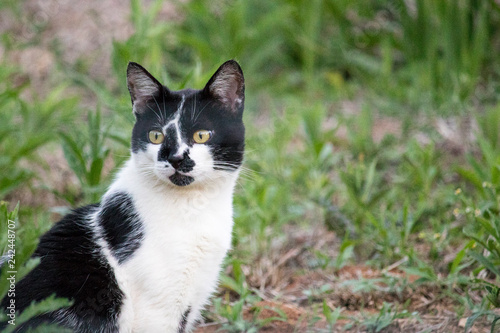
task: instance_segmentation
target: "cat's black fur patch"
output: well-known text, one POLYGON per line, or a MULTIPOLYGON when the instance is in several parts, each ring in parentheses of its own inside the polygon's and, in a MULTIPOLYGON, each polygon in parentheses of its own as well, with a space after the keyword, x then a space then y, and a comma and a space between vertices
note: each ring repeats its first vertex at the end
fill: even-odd
POLYGON ((132 198, 126 193, 121 192, 113 195, 113 197, 102 203, 102 207, 99 216, 99 222, 103 230, 103 236, 109 245, 112 252, 120 264, 129 258, 136 250, 140 245, 143 235, 142 225, 134 205, 132 198))
POLYGON ((190 184, 194 181, 194 178, 190 176, 183 175, 177 172, 172 175, 169 178, 172 182, 173 183, 178 186, 186 186, 190 184))
MULTIPOLYGON (((17 328, 16 332, 22 332, 29 327, 35 327, 44 322, 51 322, 56 319, 63 326, 78 332, 117 332, 117 320, 120 310, 123 294, 118 285, 111 267, 95 242, 95 232, 89 224, 89 216, 98 210, 99 205, 91 205, 77 209, 72 213, 67 215, 40 239, 40 243, 33 256, 40 258, 40 264, 36 267, 25 277, 16 284, 16 310, 21 311, 28 307, 33 300, 40 301, 53 294, 57 296, 73 300, 73 305, 68 308, 34 318, 26 325, 17 328)), ((4 310, 10 299, 6 297, 2 301, 1 306, 4 310)))

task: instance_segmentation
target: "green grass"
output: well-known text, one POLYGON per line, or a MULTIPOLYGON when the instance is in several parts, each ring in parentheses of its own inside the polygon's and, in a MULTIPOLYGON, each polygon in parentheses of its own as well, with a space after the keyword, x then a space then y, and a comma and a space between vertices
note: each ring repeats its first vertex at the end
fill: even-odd
MULTIPOLYGON (((61 192, 51 189, 69 207, 97 201, 113 178, 106 164, 118 168, 126 157, 133 118, 124 79, 127 61, 141 62, 171 88, 201 87, 220 63, 232 57, 240 62, 245 72, 247 93, 245 117, 247 131, 245 168, 236 190, 234 247, 221 280, 221 292, 205 315, 228 331, 256 332, 270 321, 259 317, 258 302, 264 299, 278 300, 283 296, 257 284, 267 262, 276 263, 296 245, 301 255, 284 262, 275 273, 297 277, 316 271, 333 278, 329 283, 305 289, 303 296, 307 301, 291 303, 314 314, 307 326, 311 330, 339 329, 339 321, 368 332, 382 331, 399 320, 419 320, 426 310, 415 310, 412 300, 400 296, 426 288, 439 291, 435 301, 448 299, 453 305, 447 309, 459 318, 468 317, 467 325, 477 325, 486 320, 494 327, 500 300, 500 110, 498 106, 499 62, 493 55, 498 53, 500 10, 495 1, 447 1, 416 0, 410 8, 406 0, 306 1, 301 0, 213 2, 197 0, 175 4, 180 19, 167 22, 161 19, 163 0, 144 5, 140 0, 132 0, 130 22, 135 31, 126 41, 113 41, 110 59, 101 59, 110 64, 109 82, 103 83, 84 70, 90 59, 83 54, 76 67, 65 63, 55 50, 57 84, 50 83, 50 93, 37 95, 38 87, 23 79, 22 70, 7 57, 33 44, 38 46, 44 28, 28 43, 21 43, 5 34, 0 42, 6 55, 0 65, 0 198, 9 202, 2 206, 2 229, 7 218, 18 220, 18 265, 26 270, 37 263, 27 260, 39 237, 55 219, 48 214, 55 207, 30 205, 20 201, 19 215, 11 211, 25 191, 43 197, 54 184, 35 185, 43 181, 39 166, 46 167, 55 150, 62 150, 68 167, 78 181, 61 192), (472 141, 461 145, 458 152, 453 151, 434 125, 440 117, 451 121, 467 117, 473 123, 472 141), (358 315, 346 315, 343 303, 332 303, 340 287, 347 288, 356 295, 391 295, 391 301, 357 306, 358 315), (358 265, 382 272, 379 277, 337 281, 343 269, 358 265), (317 229, 326 238, 335 237, 335 245, 319 247, 312 241, 298 241, 297 232, 307 236, 317 229), (387 120, 399 129, 391 134, 381 128, 387 120), (392 277, 387 269, 393 265, 405 277, 392 277), (362 312, 364 307, 374 307, 376 312, 362 312), (345 107, 347 101, 354 105, 353 111, 345 107), (313 326, 324 320, 323 329, 313 326)), ((11 1, 0 9, 23 17, 23 7, 11 1)), ((50 300, 25 315, 61 304, 50 300)), ((0 295, 6 293, 5 279, 0 280, 0 295)), ((278 308, 275 320, 287 320, 278 308)), ((7 239, 3 235, 1 247, 6 249, 7 239)))
POLYGON ((64 128, 66 122, 70 120, 79 100, 73 97, 66 97, 64 93, 66 87, 62 85, 53 89, 47 96, 39 97, 35 95, 31 100, 21 97, 26 88, 26 83, 16 85, 12 83, 16 78, 16 70, 7 64, 0 64, 0 78, 2 82, 0 90, 0 107, 2 111, 0 115, 0 166, 2 170, 0 177, 0 198, 4 197, 17 187, 24 185, 37 176, 28 168, 22 165, 32 165, 40 162, 36 152, 49 142, 53 142, 57 138, 53 131, 58 128, 64 128), (40 124, 45 125, 45 129, 40 130, 40 124))

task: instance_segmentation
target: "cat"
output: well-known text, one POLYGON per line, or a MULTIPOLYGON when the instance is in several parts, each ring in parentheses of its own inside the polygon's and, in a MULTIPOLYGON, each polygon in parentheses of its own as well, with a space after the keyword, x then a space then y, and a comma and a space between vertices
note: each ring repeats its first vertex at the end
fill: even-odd
MULTIPOLYGON (((231 245, 233 220, 232 197, 237 178, 243 161, 245 130, 242 118, 244 106, 245 88, 243 72, 236 61, 230 60, 221 65, 202 90, 187 89, 173 92, 163 85, 138 63, 130 62, 127 69, 127 82, 136 121, 132 131, 131 155, 99 203, 76 209, 53 226, 41 239, 33 256, 40 258, 40 264, 16 285, 16 309, 21 312, 34 300, 39 301, 53 294, 72 300, 73 304, 69 307, 40 315, 24 326, 17 328, 18 333, 44 323, 56 323, 75 332, 190 332, 200 318, 200 313, 216 287, 223 260, 231 245)), ((9 303, 7 297, 0 303, 4 310, 9 303)))

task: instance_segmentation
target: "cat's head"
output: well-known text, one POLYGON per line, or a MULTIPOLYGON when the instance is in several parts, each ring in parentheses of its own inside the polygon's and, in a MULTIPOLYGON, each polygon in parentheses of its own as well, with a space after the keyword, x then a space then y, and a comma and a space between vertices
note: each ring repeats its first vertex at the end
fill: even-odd
POLYGON ((157 182, 179 187, 207 183, 236 173, 241 166, 244 150, 244 126, 242 120, 244 105, 244 79, 242 70, 236 61, 230 60, 221 65, 202 90, 188 90, 172 91, 165 87, 145 69, 137 63, 129 63, 127 71, 127 81, 136 120, 133 130, 131 148, 134 162, 140 171, 157 182))

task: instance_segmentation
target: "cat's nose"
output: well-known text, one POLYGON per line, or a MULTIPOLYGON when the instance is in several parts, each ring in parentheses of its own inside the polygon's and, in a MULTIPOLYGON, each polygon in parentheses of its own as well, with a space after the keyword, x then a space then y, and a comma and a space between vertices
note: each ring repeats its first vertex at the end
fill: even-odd
POLYGON ((180 165, 185 158, 184 155, 178 155, 170 154, 167 159, 167 161, 171 164, 174 169, 179 169, 180 165))

